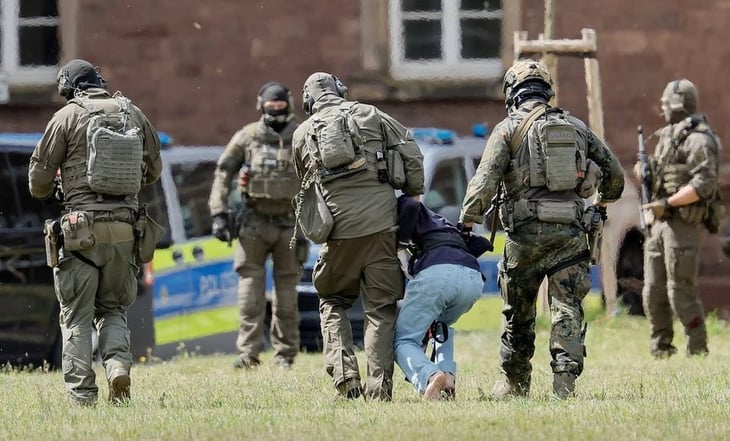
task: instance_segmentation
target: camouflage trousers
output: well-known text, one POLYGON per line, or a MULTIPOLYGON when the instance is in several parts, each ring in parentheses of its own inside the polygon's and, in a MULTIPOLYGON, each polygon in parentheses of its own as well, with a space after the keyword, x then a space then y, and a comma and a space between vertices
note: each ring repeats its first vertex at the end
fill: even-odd
POLYGON ((356 355, 353 350, 352 327, 346 312, 362 293, 365 324, 364 346, 367 359, 367 377, 364 394, 366 398, 388 400, 392 398, 394 362, 394 349, 393 344, 397 311, 397 301, 404 296, 403 277, 396 256, 396 238, 394 232, 383 232, 359 238, 328 241, 321 249, 319 257, 313 271, 313 281, 320 297, 320 312, 323 340, 323 352, 326 370, 331 377, 336 388, 351 380, 360 380, 360 374, 356 355))
POLYGON ((645 311, 650 324, 651 336, 651 351, 655 352, 670 349, 674 335, 673 326, 673 315, 676 314, 683 326, 687 339, 687 353, 694 354, 707 352, 707 336, 702 302, 698 296, 696 288, 703 224, 690 225, 678 217, 677 218, 655 222, 651 227, 649 235, 644 245, 644 285, 642 293, 645 311))
POLYGON ((236 347, 241 356, 259 361, 259 354, 264 350, 264 323, 266 308, 266 264, 268 256, 272 257, 274 288, 271 300, 272 314, 270 337, 275 357, 291 362, 299 352, 300 340, 297 284, 301 276, 301 263, 297 260, 295 251, 288 246, 293 233, 293 227, 272 224, 264 217, 251 215, 244 223, 239 233, 239 244, 236 248, 235 267, 239 275, 238 300, 240 324, 236 347))
POLYGON ((548 276, 548 292, 552 324, 549 345, 552 358, 551 364, 552 370, 555 374, 565 372, 580 375, 583 369, 584 349, 581 336, 581 327, 583 319, 582 301, 590 289, 590 282, 586 235, 580 228, 574 225, 552 224, 535 221, 521 226, 507 236, 503 258, 500 262, 499 284, 503 302, 504 329, 501 339, 501 369, 512 384, 519 384, 529 390, 535 344, 536 301, 539 288, 544 277, 548 276))
POLYGON ((130 346, 130 332, 127 326, 126 308, 135 301, 137 293, 137 275, 140 269, 134 264, 132 226, 126 223, 111 222, 107 223, 96 223, 92 226, 97 243, 91 248, 77 253, 97 266, 95 267, 70 253, 62 251, 60 262, 54 270, 54 283, 56 295, 60 304, 60 322, 63 340, 62 353, 62 367, 65 384, 72 399, 83 404, 91 404, 97 401, 98 393, 95 373, 92 367, 92 327, 96 328, 99 338, 99 351, 108 381, 114 370, 120 368, 129 372, 133 361, 130 346))

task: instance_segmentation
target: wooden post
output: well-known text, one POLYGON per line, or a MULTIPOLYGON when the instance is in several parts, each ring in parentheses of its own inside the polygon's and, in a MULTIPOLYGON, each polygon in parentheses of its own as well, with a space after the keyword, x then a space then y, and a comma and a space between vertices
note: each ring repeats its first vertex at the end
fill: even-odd
MULTIPOLYGON (((541 61, 546 67, 552 76, 553 82, 553 90, 555 95, 552 101, 553 106, 558 106, 558 93, 559 89, 558 82, 558 58, 554 53, 546 52, 542 56, 541 61)), ((545 0, 544 25, 544 30, 541 39, 547 40, 551 40, 555 38, 554 25, 555 8, 554 7, 554 0, 545 0)))

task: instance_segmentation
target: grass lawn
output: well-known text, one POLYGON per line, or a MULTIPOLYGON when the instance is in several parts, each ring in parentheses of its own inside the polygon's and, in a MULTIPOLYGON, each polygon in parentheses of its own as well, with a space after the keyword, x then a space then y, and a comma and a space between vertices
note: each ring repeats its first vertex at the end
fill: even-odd
MULTIPOLYGON (((654 361, 648 354, 649 340, 647 322, 642 318, 602 316, 596 295, 586 300, 586 315, 590 321, 586 342, 588 354, 584 373, 577 382, 577 397, 566 401, 553 401, 550 396, 552 377, 549 366, 547 316, 541 315, 538 326, 531 398, 501 402, 490 401, 487 397, 498 374, 499 335, 501 330, 500 299, 484 298, 458 324, 456 355, 459 366, 456 402, 423 403, 396 366, 394 401, 390 403, 338 400, 323 367, 321 354, 301 354, 291 371, 282 371, 274 366, 270 351, 263 356, 263 363, 257 370, 242 372, 231 367, 234 356, 179 356, 171 361, 134 367, 131 404, 116 408, 104 402, 107 390, 100 367, 96 372, 100 385, 100 403, 94 408, 77 408, 66 405, 61 372, 45 373, 7 370, 0 374, 0 440, 318 440, 505 440, 730 440, 730 330, 723 323, 710 318, 710 355, 705 358, 687 358, 682 351, 685 342, 678 322, 675 326, 680 354, 668 360, 654 361)), ((360 353, 361 367, 364 371, 364 353, 360 353)))

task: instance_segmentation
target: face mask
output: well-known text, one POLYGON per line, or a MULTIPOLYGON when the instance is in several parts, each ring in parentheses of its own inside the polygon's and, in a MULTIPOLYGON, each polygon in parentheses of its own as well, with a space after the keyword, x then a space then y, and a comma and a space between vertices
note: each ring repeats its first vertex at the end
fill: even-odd
POLYGON ((289 115, 288 110, 289 109, 285 108, 280 110, 269 110, 265 111, 264 116, 264 123, 270 127, 274 130, 278 132, 282 130, 287 124, 289 120, 289 115))

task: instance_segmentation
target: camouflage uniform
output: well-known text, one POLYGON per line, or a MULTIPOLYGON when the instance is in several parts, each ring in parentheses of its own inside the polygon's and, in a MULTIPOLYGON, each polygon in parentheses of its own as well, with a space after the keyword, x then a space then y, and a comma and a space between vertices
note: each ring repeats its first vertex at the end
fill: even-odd
POLYGON ((278 132, 265 123, 263 118, 247 125, 233 136, 219 159, 210 196, 209 205, 211 214, 216 215, 227 212, 231 184, 243 166, 250 176, 248 184, 240 189, 245 199, 245 206, 239 215, 240 223, 235 263, 235 268, 239 275, 238 294, 240 327, 236 345, 243 368, 259 364, 259 354, 264 350, 264 322, 266 307, 266 260, 270 254, 273 261, 273 276, 275 287, 272 297, 272 317, 270 335, 276 361, 282 368, 290 365, 298 353, 300 344, 297 284, 301 276, 301 263, 294 249, 289 248, 289 241, 293 234, 295 221, 291 200, 299 188, 299 182, 291 165, 291 145, 292 135, 298 124, 291 120, 278 132))
MULTIPOLYGON (((396 255, 396 236, 397 210, 395 193, 389 182, 379 182, 376 169, 376 154, 382 147, 386 135, 381 127, 381 121, 398 132, 398 136, 405 142, 401 149, 404 158, 407 183, 403 190, 406 195, 418 195, 424 192, 422 157, 417 145, 402 126, 390 116, 370 105, 353 103, 352 115, 365 144, 361 148, 367 165, 356 173, 327 180, 322 185, 324 198, 334 218, 334 227, 326 243, 322 247, 313 271, 313 282, 320 298, 320 311, 326 369, 339 393, 350 398, 356 398, 360 393, 360 375, 357 359, 353 349, 352 329, 346 311, 362 293, 366 324, 364 342, 367 359, 367 379, 365 385, 365 398, 391 400, 394 363, 393 342, 397 301, 403 297, 403 278, 396 255)), ((334 114, 345 100, 336 90, 331 75, 317 72, 306 81, 305 88, 309 87, 314 103, 310 113, 323 117, 334 114)), ((312 154, 307 145, 306 138, 312 135, 312 117, 300 125, 294 135, 294 162, 298 175, 302 177, 312 154)))
MULTIPOLYGON (((60 167, 65 211, 82 210, 92 213, 95 244, 87 250, 68 252, 62 248, 58 266, 54 268, 55 291, 61 307, 60 319, 63 341, 62 368, 67 389, 73 401, 80 404, 92 404, 96 402, 98 393, 92 362, 92 326, 99 333, 99 351, 110 387, 110 400, 129 397, 129 374, 133 361, 130 349, 130 332, 127 326, 126 309, 136 300, 138 267, 135 261, 133 226, 139 206, 137 195, 107 198, 92 191, 86 179, 88 112, 74 100, 54 114, 33 153, 28 172, 30 192, 35 198, 44 199, 52 193, 55 173, 60 167), (112 391, 117 378, 124 378, 126 396, 113 396, 112 391)), ((145 116, 137 107, 132 106, 131 113, 135 125, 142 129, 144 140, 144 167, 143 185, 151 184, 157 180, 161 172, 160 143, 157 133, 145 116)), ((98 86, 84 89, 84 95, 105 112, 118 112, 121 106, 107 91, 98 86)))
MULTIPOLYGON (((499 185, 504 185, 505 199, 500 209, 500 218, 507 235, 503 258, 499 264, 499 285, 503 300, 504 330, 502 335, 501 368, 512 395, 528 395, 530 386, 532 366, 530 361, 534 353, 535 342, 536 297, 543 278, 547 276, 552 325, 550 340, 551 365, 554 375, 567 374, 574 378, 582 373, 584 350, 581 339, 581 327, 583 319, 582 301, 590 288, 590 282, 586 234, 577 220, 569 223, 551 223, 538 220, 536 215, 518 216, 516 211, 517 201, 526 199, 531 203, 543 200, 553 200, 576 203, 582 213, 583 201, 574 191, 551 192, 545 187, 530 187, 528 178, 519 174, 524 161, 529 161, 529 144, 534 141, 534 130, 528 131, 513 155, 511 149, 512 138, 520 123, 535 106, 545 106, 545 101, 529 99, 511 107, 507 118, 496 125, 488 140, 481 162, 467 189, 461 213, 461 222, 481 222, 499 185)), ((583 146, 587 157, 601 168, 603 179, 598 190, 598 202, 609 202, 619 198, 623 189, 623 171, 617 159, 599 138, 578 119, 568 115, 567 120, 576 128, 579 144, 583 146)))
MULTIPOLYGON (((651 334, 651 353, 658 357, 672 356, 677 350, 672 344, 673 336, 673 312, 680 319, 687 337, 687 351, 688 355, 703 354, 708 351, 703 305, 697 293, 697 278, 704 226, 707 215, 707 201, 714 197, 717 187, 718 153, 720 142, 702 115, 692 114, 688 116, 682 114, 679 121, 675 118, 659 132, 659 140, 651 160, 652 200, 665 200, 686 186, 692 187, 700 199, 696 202, 678 207, 669 207, 659 219, 653 219, 644 247, 644 287, 642 292, 645 311, 650 324, 651 334)), ((677 80, 668 84, 665 96, 681 85, 683 93, 686 86, 695 88, 686 80, 677 80)), ((691 113, 696 105, 696 97, 689 112, 691 113)))

